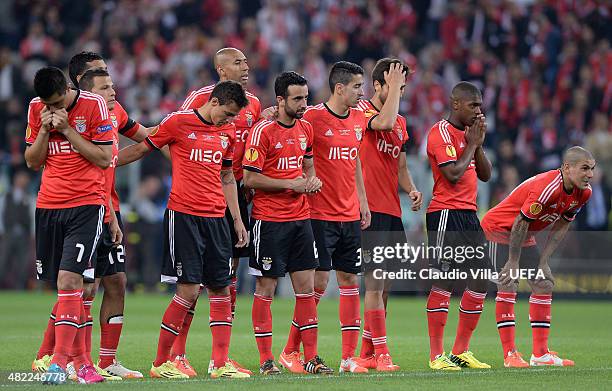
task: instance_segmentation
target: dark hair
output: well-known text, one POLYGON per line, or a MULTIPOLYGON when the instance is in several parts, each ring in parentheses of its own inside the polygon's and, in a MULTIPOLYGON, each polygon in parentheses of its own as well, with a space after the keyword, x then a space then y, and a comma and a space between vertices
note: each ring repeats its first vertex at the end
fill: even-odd
POLYGON ((39 69, 36 73, 34 79, 34 89, 38 97, 45 99, 49 98, 55 94, 64 95, 67 89, 67 82, 63 73, 59 68, 49 66, 39 69))
POLYGON ((103 60, 103 58, 98 54, 94 52, 83 51, 73 56, 70 60, 68 66, 69 76, 71 81, 76 88, 79 88, 79 82, 77 79, 78 76, 83 74, 87 69, 87 63, 98 60, 103 60))
POLYGON ((465 81, 461 81, 454 86, 451 92, 451 97, 454 99, 463 99, 467 97, 478 97, 482 96, 481 92, 475 84, 465 81))
POLYGON ((90 91, 93 89, 94 83, 94 77, 106 77, 110 75, 106 70, 100 69, 90 69, 84 73, 79 82, 79 88, 83 90, 90 91))
POLYGON ((232 102, 236 103, 241 109, 247 106, 249 102, 247 98, 244 90, 241 84, 234 81, 228 80, 217 83, 213 89, 209 99, 216 98, 218 99, 220 105, 224 105, 228 104, 232 102))
POLYGON ((276 80, 275 78, 274 88, 276 96, 281 96, 286 99, 288 96, 288 90, 289 86, 294 85, 303 86, 307 85, 307 80, 301 75, 297 73, 292 71, 287 71, 289 72, 284 72, 277 76, 276 80))
POLYGON ((335 86, 338 82, 344 85, 348 85, 352 79, 354 75, 363 75, 364 71, 362 67, 354 63, 344 61, 334 63, 330 71, 329 80, 329 86, 332 93, 334 92, 335 86))
POLYGON ((386 57, 388 58, 383 58, 377 61, 372 71, 372 83, 378 81, 382 87, 385 85, 384 73, 389 71, 391 64, 395 64, 397 63, 402 64, 402 70, 407 76, 410 70, 407 65, 403 64, 401 60, 394 58, 390 58, 386 57))

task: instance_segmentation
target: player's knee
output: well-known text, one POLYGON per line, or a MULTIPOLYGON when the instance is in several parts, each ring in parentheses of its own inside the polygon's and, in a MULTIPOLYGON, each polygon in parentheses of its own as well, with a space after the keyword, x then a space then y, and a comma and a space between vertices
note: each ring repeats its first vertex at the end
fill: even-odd
POLYGON ((109 298, 119 300, 123 300, 125 296, 126 286, 126 281, 124 273, 118 273, 113 275, 102 278, 102 282, 104 289, 104 295, 109 298))
POLYGON ((336 271, 336 273, 337 281, 339 286, 356 285, 358 284, 358 276, 355 274, 338 271, 336 271))
POLYGON ((83 285, 83 297, 85 298, 89 298, 93 299, 94 298, 96 293, 95 284, 93 283, 87 283, 83 285))
POLYGON ((532 290, 533 294, 552 294, 554 286, 553 282, 549 280, 536 280, 538 281, 533 281, 530 283, 532 290))
POLYGON ((497 284, 497 291, 500 292, 512 293, 516 293, 518 289, 518 282, 513 282, 509 284, 497 284))
POLYGON ((268 297, 273 297, 276 289, 277 283, 277 279, 274 278, 258 277, 256 283, 256 287, 255 292, 256 294, 268 297))
POLYGON ((58 290, 73 290, 82 289, 83 285, 83 280, 82 275, 72 272, 64 270, 60 270, 58 275, 57 282, 57 286, 58 290))

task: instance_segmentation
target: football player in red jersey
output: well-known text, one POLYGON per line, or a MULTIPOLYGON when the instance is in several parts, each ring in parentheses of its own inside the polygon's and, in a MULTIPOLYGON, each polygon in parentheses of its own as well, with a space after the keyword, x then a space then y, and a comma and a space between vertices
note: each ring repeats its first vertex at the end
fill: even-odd
POLYGON ((481 111, 482 97, 477 87, 469 82, 461 82, 453 87, 450 99, 451 112, 448 120, 441 120, 430 129, 427 139, 427 152, 434 180, 433 196, 426 214, 426 220, 429 246, 436 250, 429 260, 433 283, 427 302, 427 313, 430 342, 430 368, 436 370, 458 370, 462 367, 479 368, 490 368, 490 366, 477 360, 469 349, 469 342, 480 318, 486 294, 487 282, 486 278, 471 278, 471 271, 491 268, 485 249, 486 240, 476 213, 477 180, 488 181, 491 175, 491 165, 482 148, 486 131, 485 118, 481 111), (443 338, 452 287, 456 281, 455 274, 468 273, 467 286, 461 300, 456 338, 450 356, 444 353, 443 338), (469 257, 461 252, 466 248, 471 248, 469 257))
POLYGON ((260 373, 267 375, 280 373, 271 350, 272 342, 272 315, 270 307, 276 289, 277 279, 289 272, 296 298, 294 316, 297 321, 304 347, 305 364, 293 367, 294 361, 280 363, 290 371, 300 373, 329 374, 334 372, 319 358, 317 351, 318 318, 314 294, 314 277, 318 262, 313 232, 310 221, 310 212, 306 194, 318 191, 322 182, 316 177, 312 156, 313 129, 310 123, 301 119, 305 111, 308 94, 307 80, 295 72, 285 72, 276 77, 275 84, 278 106, 278 115, 275 121, 261 121, 252 131, 247 142, 244 160, 244 179, 246 188, 255 189, 252 214, 252 231, 253 243, 249 265, 251 274, 256 276, 256 287, 252 309, 253 326, 260 355, 260 373))
MULTIPOLYGON (((339 313, 342 336, 342 358, 339 372, 363 373, 368 371, 353 360, 359 337, 360 325, 360 308, 358 278, 357 274, 361 272, 361 230, 369 227, 371 217, 362 175, 359 151, 364 132, 371 130, 392 130, 395 124, 401 92, 401 87, 405 82, 406 75, 401 64, 393 64, 385 75, 385 79, 389 86, 389 95, 379 114, 368 117, 357 106, 363 95, 363 70, 358 64, 342 61, 333 65, 329 75, 330 99, 325 103, 311 107, 304 113, 304 119, 312 124, 314 132, 313 152, 316 171, 323 183, 322 191, 309 197, 311 220, 319 257, 319 267, 315 274, 315 298, 317 302, 324 293, 329 279, 329 272, 335 269, 340 291, 339 313)), ((300 336, 297 321, 294 317, 287 344, 281 355, 283 360, 299 357, 300 336)))
MULTIPOLYGON (((242 164, 246 141, 250 131, 260 118, 261 106, 259 99, 246 90, 249 73, 249 68, 247 58, 239 49, 229 47, 218 50, 214 57, 214 65, 219 77, 220 81, 232 80, 241 84, 245 90, 249 102, 233 120, 236 127, 236 142, 234 150, 233 165, 234 175, 236 180, 241 214, 245 226, 249 227, 248 204, 250 200, 250 194, 246 192, 242 184, 243 171, 242 164)), ((184 324, 172 350, 172 355, 178 367, 191 376, 196 376, 196 372, 192 368, 186 356, 186 341, 195 310, 196 302, 186 318, 184 324)), ((207 102, 215 84, 200 88, 190 93, 181 107, 181 110, 199 108, 207 102)), ((248 248, 232 246, 233 267, 232 284, 230 288, 233 315, 235 314, 237 271, 240 257, 249 257, 248 248)), ((249 370, 232 360, 235 366, 246 373, 252 374, 249 370)), ((232 217, 230 211, 226 210, 227 221, 232 225, 232 217)), ((232 240, 234 245, 239 241, 232 231, 232 240)), ((212 362, 208 369, 210 373, 212 362)))
POLYGON ((44 167, 40 189, 37 200, 36 219, 36 240, 37 278, 56 281, 58 289, 58 300, 53 310, 56 319, 50 319, 46 333, 54 333, 53 356, 44 378, 44 383, 55 384, 65 382, 67 362, 72 356, 79 381, 87 383, 101 382, 105 379, 98 375, 86 356, 83 327, 86 322, 82 298, 83 278, 93 276, 96 261, 94 255, 97 248, 102 230, 106 200, 104 170, 111 164, 112 152, 112 126, 106 102, 101 96, 82 91, 69 89, 64 74, 56 67, 44 67, 37 72, 34 81, 34 88, 38 96, 29 103, 25 158, 29 168, 37 170, 44 167))
POLYGON ((550 329, 552 296, 554 281, 548 262, 552 254, 563 239, 576 215, 589 199, 592 191, 589 183, 593 176, 595 161, 591 153, 582 147, 574 146, 565 151, 561 168, 542 173, 526 180, 510 193, 505 199, 487 213, 482 220, 482 225, 489 242, 490 255, 495 271, 499 273, 496 303, 496 319, 504 355, 504 366, 509 367, 550 366, 574 366, 573 360, 559 358, 557 353, 548 349, 548 338, 550 329), (529 270, 526 274, 531 290, 529 302, 529 318, 531 323, 533 339, 533 351, 529 364, 524 360, 516 349, 515 340, 515 314, 514 309, 519 268, 529 270), (550 225, 552 228, 548 240, 541 253, 537 249, 534 235, 550 225))
MULTIPOLYGON (((405 118, 398 114, 392 131, 366 131, 360 152, 365 187, 372 216, 371 225, 364 232, 364 263, 366 292, 365 294, 362 344, 360 358, 356 359, 361 366, 380 371, 391 371, 398 370, 399 366, 393 364, 387 345, 386 326, 386 307, 390 281, 374 278, 373 271, 385 265, 373 264, 366 254, 371 245, 394 246, 398 240, 405 241, 404 227, 401 218, 402 214, 398 190, 398 186, 407 193, 413 202, 412 211, 419 210, 422 203, 422 194, 416 189, 407 166, 405 148, 408 138, 405 118)), ((385 81, 384 73, 389 71, 391 64, 402 64, 399 59, 385 58, 378 61, 371 72, 375 92, 371 100, 361 100, 358 106, 369 116, 377 115, 389 96, 389 86, 385 81)), ((409 68, 404 66, 404 73, 409 74, 409 68)), ((405 82, 400 89, 403 93, 405 82)), ((394 262, 388 259, 387 263, 394 262)))
POLYGON ((120 150, 118 165, 126 164, 141 158, 153 149, 157 149, 169 144, 172 164, 172 187, 164 219, 165 237, 161 281, 178 284, 176 294, 163 315, 156 358, 150 370, 151 377, 176 379, 189 378, 172 362, 171 349, 189 310, 199 295, 200 283, 207 287, 210 304, 210 325, 212 336, 213 377, 244 378, 250 375, 238 371, 228 359, 228 353, 232 322, 229 286, 231 282, 231 241, 228 224, 225 215, 226 206, 230 208, 233 218, 233 227, 239 240, 237 246, 247 246, 248 235, 241 219, 232 167, 232 161, 235 127, 231 121, 248 102, 242 86, 234 81, 223 81, 215 86, 208 102, 198 109, 180 111, 169 114, 143 142, 120 150))

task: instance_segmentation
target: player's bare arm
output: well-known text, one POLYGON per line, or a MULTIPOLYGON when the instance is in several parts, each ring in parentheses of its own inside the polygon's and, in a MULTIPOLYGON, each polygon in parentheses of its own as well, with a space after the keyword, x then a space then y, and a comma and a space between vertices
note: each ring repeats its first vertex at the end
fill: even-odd
POLYGON ((53 126, 58 132, 62 133, 75 149, 78 150, 81 155, 100 168, 105 169, 109 167, 112 159, 112 145, 97 145, 85 139, 74 129, 68 124, 68 113, 63 107, 62 109, 53 111, 53 118, 52 122, 53 126))
POLYGON ((52 127, 52 112, 45 106, 41 112, 41 126, 34 143, 26 148, 24 155, 28 168, 38 170, 43 166, 46 160, 48 151, 49 132, 52 127))
POLYGON ((400 153, 399 162, 399 166, 398 181, 400 188, 408 194, 412 201, 411 209, 414 211, 418 211, 422 205, 422 194, 416 187, 414 183, 411 175, 407 165, 407 159, 405 153, 400 153))
POLYGON ((367 198, 363 177, 362 168, 361 164, 360 157, 357 157, 356 162, 356 168, 355 177, 356 181, 357 193, 360 205, 361 223, 361 229, 364 230, 370 226, 371 222, 371 214, 368 203, 367 198))
POLYGON ((551 272, 548 262, 550 258, 560 243, 564 238, 569 230, 570 222, 563 218, 559 218, 552 226, 546 244, 541 253, 539 263, 539 267, 544 273, 546 279, 554 283, 554 279, 551 272))
POLYGON ((118 223, 118 219, 117 219, 114 206, 111 198, 109 201, 110 217, 109 228, 111 236, 111 239, 114 245, 117 246, 121 244, 123 238, 123 234, 118 223))
POLYGON ((234 224, 234 227, 238 240, 235 246, 239 248, 248 246, 249 238, 241 218, 237 192, 236 183, 232 168, 231 167, 228 169, 221 170, 220 175, 222 187, 226 202, 232 216, 234 224))
POLYGON ((303 171, 307 178, 306 191, 308 193, 319 192, 322 186, 322 182, 316 175, 316 171, 314 165, 313 159, 304 159, 303 166, 303 171))
POLYGON ((454 184, 459 181, 467 169, 474 157, 476 150, 481 146, 484 139, 481 128, 480 123, 484 120, 484 116, 479 115, 472 126, 466 127, 465 134, 467 145, 461 157, 456 161, 439 167, 442 173, 447 180, 454 184))
POLYGON ((519 267, 519 261, 523 243, 528 234, 530 224, 529 220, 525 219, 523 215, 519 214, 516 218, 513 224, 510 235, 509 244, 509 258, 506 263, 500 274, 499 281, 500 285, 508 285, 517 282, 511 278, 511 273, 515 275, 519 267))
POLYGON ((476 150, 474 154, 475 165, 475 169, 479 180, 486 182, 491 178, 492 165, 486 155, 482 146, 484 142, 485 137, 486 133, 486 119, 483 115, 481 122, 480 120, 479 125, 478 133, 480 137, 480 146, 476 150))
POLYGON ((286 190, 291 190, 300 193, 305 193, 306 191, 307 178, 304 176, 293 179, 280 179, 272 178, 263 174, 245 169, 243 180, 246 187, 253 189, 259 189, 268 192, 280 192, 286 190))
POLYGON ((405 85, 406 75, 403 64, 399 63, 390 64, 390 70, 384 74, 385 79, 385 83, 389 85, 389 90, 387 98, 378 115, 371 120, 370 124, 370 128, 374 130, 385 131, 392 131, 394 127, 399 109, 399 105, 402 91, 405 85))
POLYGON ((151 150, 145 141, 135 144, 134 144, 120 150, 119 152, 117 166, 122 166, 133 162, 140 159, 150 152, 151 150))

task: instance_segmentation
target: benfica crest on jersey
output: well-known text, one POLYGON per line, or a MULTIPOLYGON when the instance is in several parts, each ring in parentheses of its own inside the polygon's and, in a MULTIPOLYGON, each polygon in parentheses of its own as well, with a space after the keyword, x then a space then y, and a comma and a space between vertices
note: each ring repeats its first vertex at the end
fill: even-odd
POLYGON ((396 126, 396 129, 397 135, 400 141, 403 141, 403 132, 401 127, 400 126, 396 126))
POLYGON ((354 128, 355 134, 358 141, 361 141, 362 139, 362 128, 358 125, 357 124, 354 128))
POLYGON ((253 114, 249 111, 248 110, 245 114, 245 116, 247 123, 248 126, 251 127, 253 123, 253 114))
POLYGON ((80 134, 84 133, 85 132, 87 128, 86 124, 86 120, 84 119, 78 118, 80 119, 75 119, 75 130, 80 134))
POLYGON ((306 136, 299 136, 298 138, 300 142, 300 146, 302 150, 306 150, 307 144, 307 140, 306 136))
POLYGON ((229 144, 228 137, 226 136, 219 136, 219 137, 221 141, 221 145, 223 149, 225 149, 227 148, 229 144))
POLYGON ((116 129, 118 127, 118 123, 116 117, 116 115, 115 114, 111 114, 110 116, 112 124, 116 129))

